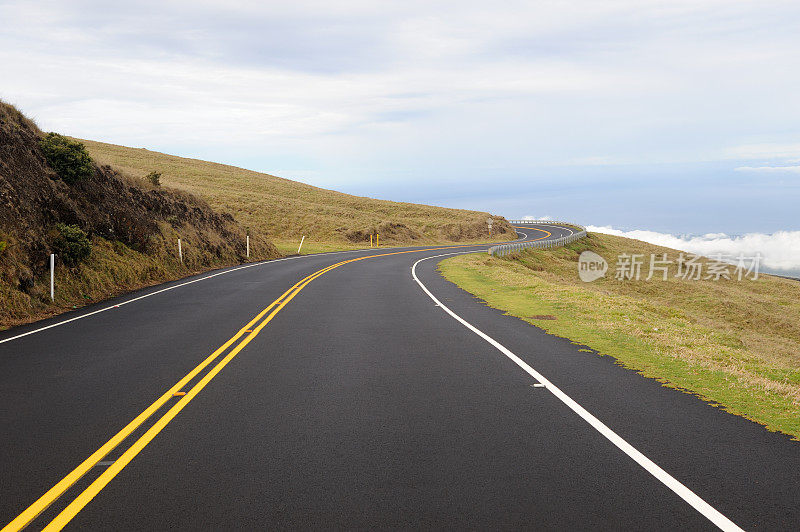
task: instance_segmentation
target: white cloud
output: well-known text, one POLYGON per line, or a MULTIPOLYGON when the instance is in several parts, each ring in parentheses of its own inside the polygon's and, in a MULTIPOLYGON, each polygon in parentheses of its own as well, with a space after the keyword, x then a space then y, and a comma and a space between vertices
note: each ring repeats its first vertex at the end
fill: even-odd
POLYGON ((540 216, 535 216, 527 215, 529 216, 525 216, 521 219, 525 220, 538 221, 549 221, 554 219, 550 216, 548 215, 540 216))
MULTIPOLYGON (((537 134, 548 138, 547 145, 531 137, 525 157, 546 158, 554 141, 563 149, 549 162, 573 159, 595 165, 625 159, 642 152, 641 137, 678 127, 685 141, 673 158, 695 158, 697 141, 686 132, 719 123, 721 132, 729 128, 719 115, 745 120, 750 113, 766 121, 775 108, 764 108, 758 91, 766 91, 779 103, 784 85, 790 98, 796 69, 774 68, 791 63, 797 43, 791 2, 775 2, 769 11, 753 0, 658 1, 616 0, 597 3, 585 0, 567 3, 513 2, 504 7, 456 2, 431 3, 416 1, 376 7, 367 2, 262 2, 147 2, 137 7, 85 1, 79 10, 67 3, 10 1, 0 4, 0 61, 4 66, 3 94, 40 116, 55 128, 86 136, 148 135, 155 142, 202 133, 221 143, 234 143, 249 135, 255 145, 280 135, 298 135, 323 146, 331 132, 353 134, 354 145, 373 134, 363 126, 380 121, 385 113, 456 110, 455 114, 482 121, 479 130, 457 124, 448 130, 476 143, 537 134), (507 102, 506 106, 486 108, 487 102, 507 102), (777 69, 790 80, 773 79, 777 69), (527 126, 506 123, 517 118, 527 126)), ((663 143, 655 139, 643 157, 653 157, 663 143)), ((387 134, 410 134, 400 127, 387 134)), ((433 146, 423 135, 417 143, 433 146)), ((791 120, 784 105, 776 107, 791 120)))
MULTIPOLYGON (((34 116, 45 130, 235 164, 269 172, 281 167, 325 187, 346 188, 353 184, 409 190, 404 199, 425 202, 434 177, 454 181, 448 201, 456 201, 465 181, 481 184, 472 208, 489 209, 490 194, 511 200, 554 167, 561 185, 582 166, 601 169, 586 189, 607 190, 624 178, 610 166, 742 159, 777 160, 785 156, 800 157, 800 106, 791 106, 800 78, 800 69, 785 67, 795 63, 800 36, 796 29, 800 6, 795 0, 772 0, 767 10, 761 0, 576 0, 569 2, 368 2, 364 0, 265 2, 202 0, 121 2, 0 0, 0 95, 34 116)), ((564 211, 550 200, 519 209, 564 211)), ((696 177, 723 183, 726 176, 701 174, 696 177)), ((661 181, 643 176, 643 186, 661 186, 661 181)), ((684 177, 696 169, 681 168, 684 177)))
POLYGON ((767 268, 779 271, 800 271, 800 231, 779 231, 771 234, 753 233, 737 236, 730 236, 723 233, 711 233, 700 236, 679 236, 647 230, 637 230, 625 231, 608 227, 588 226, 587 231, 615 235, 640 240, 657 245, 710 257, 721 255, 728 257, 736 257, 740 255, 752 257, 759 253, 763 256, 763 265, 767 268))
POLYGON ((740 172, 772 173, 800 173, 800 166, 796 166, 759 166, 755 167, 751 166, 743 166, 735 168, 735 171, 740 172))

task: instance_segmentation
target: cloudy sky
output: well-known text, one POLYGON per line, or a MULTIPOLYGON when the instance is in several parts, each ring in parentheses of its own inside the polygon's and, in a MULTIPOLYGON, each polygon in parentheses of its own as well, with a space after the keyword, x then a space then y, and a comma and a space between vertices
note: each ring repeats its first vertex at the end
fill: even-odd
POLYGON ((193 0, 188 2, 0 1, 0 96, 36 119, 42 128, 82 137, 239 165, 361 195, 486 210, 509 217, 548 216, 625 230, 644 229, 673 234, 774 232, 800 230, 800 2, 767 0, 442 2, 417 1, 255 2, 193 0))

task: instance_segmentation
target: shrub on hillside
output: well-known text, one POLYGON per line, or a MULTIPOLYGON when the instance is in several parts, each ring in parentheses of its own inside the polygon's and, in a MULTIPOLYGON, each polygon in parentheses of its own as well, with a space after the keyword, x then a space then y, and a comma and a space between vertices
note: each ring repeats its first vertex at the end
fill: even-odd
POLYGON ((86 232, 74 225, 58 224, 56 228, 58 235, 54 243, 54 251, 63 262, 70 266, 74 266, 88 258, 91 252, 91 243, 86 232))
POLYGON ((56 173, 66 182, 70 184, 91 177, 94 171, 92 160, 83 144, 59 134, 50 132, 40 142, 46 160, 56 173))
POLYGON ((156 187, 158 187, 161 185, 160 181, 161 173, 156 171, 152 171, 144 178, 152 185, 156 187))

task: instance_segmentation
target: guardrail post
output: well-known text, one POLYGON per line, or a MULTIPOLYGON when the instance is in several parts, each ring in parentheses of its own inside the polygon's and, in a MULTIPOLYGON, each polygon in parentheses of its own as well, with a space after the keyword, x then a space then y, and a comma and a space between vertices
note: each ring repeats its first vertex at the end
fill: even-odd
POLYGON ((51 302, 54 302, 54 276, 55 258, 55 254, 51 253, 50 258, 50 292, 51 302))

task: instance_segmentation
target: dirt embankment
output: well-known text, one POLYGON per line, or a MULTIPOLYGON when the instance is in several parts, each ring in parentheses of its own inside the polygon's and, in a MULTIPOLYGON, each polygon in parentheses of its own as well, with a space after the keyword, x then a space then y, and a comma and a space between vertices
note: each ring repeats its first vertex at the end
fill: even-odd
MULTIPOLYGON (((92 165, 91 175, 71 183, 64 182, 48 164, 41 147, 42 132, 13 106, 0 102, 0 328, 55 313, 147 285, 184 276, 192 272, 240 263, 246 260, 245 231, 230 214, 217 212, 202 200, 184 192, 151 185, 140 179, 124 175, 109 166, 92 165), (57 296, 54 305, 49 300, 48 257, 58 248, 59 224, 75 226, 86 234, 91 243, 91 254, 80 263, 67 265, 58 261, 57 296), (185 252, 183 264, 177 257, 177 238, 181 238, 185 252)), ((251 235, 251 261, 279 256, 275 247, 264 237, 251 235)))

